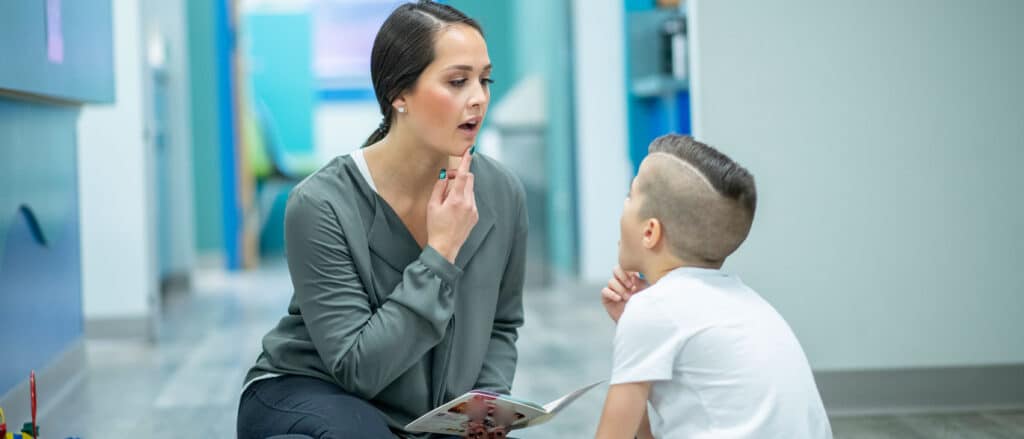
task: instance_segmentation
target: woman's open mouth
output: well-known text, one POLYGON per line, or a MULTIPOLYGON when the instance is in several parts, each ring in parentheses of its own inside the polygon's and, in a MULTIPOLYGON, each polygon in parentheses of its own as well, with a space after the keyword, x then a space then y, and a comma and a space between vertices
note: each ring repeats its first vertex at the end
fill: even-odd
POLYGON ((458 127, 461 132, 469 136, 475 136, 479 129, 480 121, 477 117, 459 125, 458 127))

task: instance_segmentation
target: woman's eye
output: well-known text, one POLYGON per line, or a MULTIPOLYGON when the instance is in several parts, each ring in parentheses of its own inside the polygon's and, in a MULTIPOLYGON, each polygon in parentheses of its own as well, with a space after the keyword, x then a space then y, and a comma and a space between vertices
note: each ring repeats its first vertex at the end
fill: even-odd
POLYGON ((449 81, 449 84, 453 86, 454 87, 461 87, 466 83, 466 79, 462 78, 464 79, 460 79, 449 81))
POLYGON ((481 80, 481 84, 485 87, 487 87, 494 83, 494 80, 493 80, 489 78, 482 78, 481 80))

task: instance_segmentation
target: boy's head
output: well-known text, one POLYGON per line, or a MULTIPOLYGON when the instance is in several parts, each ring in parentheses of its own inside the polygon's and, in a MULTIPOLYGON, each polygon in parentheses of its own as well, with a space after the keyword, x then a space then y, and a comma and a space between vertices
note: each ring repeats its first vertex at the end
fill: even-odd
POLYGON ((712 268, 719 268, 726 258, 737 249, 749 233, 756 208, 756 191, 753 176, 745 169, 715 149, 688 136, 665 135, 653 141, 627 196, 620 224, 619 265, 626 271, 642 271, 658 261, 665 261, 712 268))

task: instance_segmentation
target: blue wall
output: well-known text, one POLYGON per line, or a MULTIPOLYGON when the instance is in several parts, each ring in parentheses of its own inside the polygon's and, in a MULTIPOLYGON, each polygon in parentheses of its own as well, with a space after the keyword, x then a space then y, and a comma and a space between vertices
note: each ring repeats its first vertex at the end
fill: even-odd
POLYGON ((41 105, 0 98, 0 237, 0 347, 4 360, 0 362, 0 395, 26 379, 31 369, 41 369, 82 335, 82 316, 75 130, 78 107, 41 105))
POLYGON ((112 12, 109 0, 75 0, 55 1, 60 5, 59 26, 47 22, 46 1, 0 1, 0 88, 78 102, 98 102, 111 101, 114 96, 114 83, 112 79, 112 12), (61 36, 63 60, 54 62, 47 56, 48 35, 61 36), (47 25, 53 25, 52 32, 48 32, 47 25))
POLYGON ((247 42, 244 50, 250 65, 249 76, 252 93, 252 104, 264 129, 271 135, 265 138, 275 147, 270 152, 279 166, 285 165, 287 156, 313 154, 313 109, 316 97, 312 67, 312 21, 308 13, 286 14, 251 14, 244 16, 247 42))
POLYGON ((114 99, 112 52, 112 13, 110 0, 43 1, 10 1, 0 3, 0 356, 0 395, 27 380, 30 371, 44 369, 61 353, 82 337, 83 329, 77 171, 77 121, 81 104, 88 102, 107 103, 114 99), (62 35, 63 57, 47 56, 47 26, 51 27, 51 35, 62 35), (47 3, 59 6, 59 28, 55 21, 48 22, 47 3))
POLYGON ((187 0, 188 15, 187 19, 188 35, 189 71, 192 159, 194 198, 194 215, 197 250, 201 253, 223 253, 225 245, 223 223, 223 193, 221 187, 220 123, 218 109, 220 105, 217 84, 218 57, 216 47, 218 23, 214 5, 208 0, 187 0))
MULTIPOLYGON (((669 95, 647 96, 639 96, 632 89, 633 82, 637 79, 632 71, 637 65, 626 65, 626 69, 629 142, 629 151, 634 176, 641 162, 647 155, 649 143, 659 136, 670 133, 685 134, 691 133, 690 97, 688 89, 676 90, 669 95)), ((653 28, 632 29, 641 22, 646 26, 660 26, 661 20, 646 20, 635 21, 630 18, 634 15, 647 15, 654 11, 659 10, 651 0, 625 0, 626 58, 628 63, 635 63, 638 59, 651 60, 649 40, 633 41, 630 35, 639 34, 649 37, 655 37, 659 32, 653 28), (638 56, 634 56, 635 51, 649 51, 638 56), (633 48, 633 43, 642 45, 633 48)))
POLYGON ((643 159, 647 156, 648 146, 654 139, 668 133, 687 134, 691 133, 690 99, 688 90, 675 93, 675 101, 661 97, 641 97, 630 95, 628 99, 630 156, 635 176, 643 159))

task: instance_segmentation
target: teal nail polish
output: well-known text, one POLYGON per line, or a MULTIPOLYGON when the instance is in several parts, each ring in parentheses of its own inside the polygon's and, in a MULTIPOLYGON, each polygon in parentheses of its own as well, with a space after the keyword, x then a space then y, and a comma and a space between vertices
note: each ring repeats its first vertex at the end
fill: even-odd
POLYGON ((473 145, 470 150, 470 154, 472 155, 475 154, 477 147, 476 145, 473 145))
POLYGON ((446 169, 442 168, 440 171, 439 176, 439 180, 443 180, 446 179, 447 176, 446 169))

